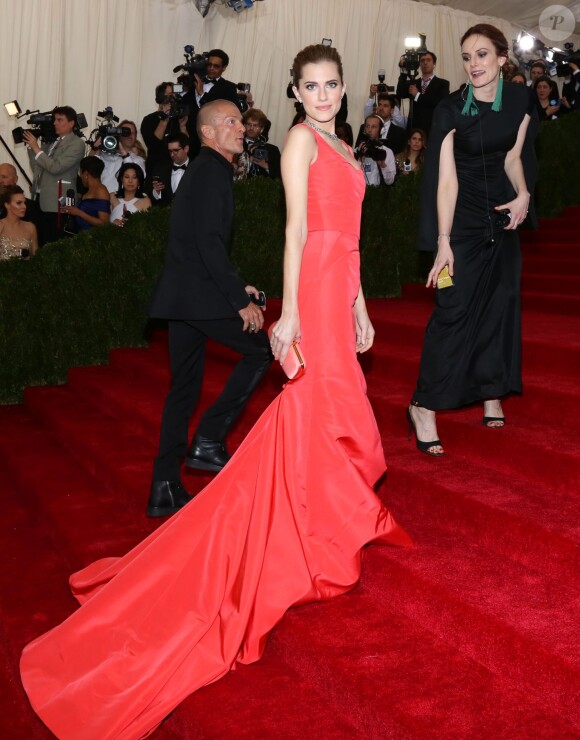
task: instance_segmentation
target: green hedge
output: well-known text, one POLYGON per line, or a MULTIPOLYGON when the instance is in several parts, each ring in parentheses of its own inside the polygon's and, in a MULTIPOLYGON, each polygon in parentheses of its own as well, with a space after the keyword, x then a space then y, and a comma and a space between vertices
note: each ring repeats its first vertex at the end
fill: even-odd
MULTIPOLYGON (((123 230, 110 226, 95 228, 70 239, 47 245, 31 262, 0 262, 0 403, 20 401, 24 386, 64 382, 68 367, 106 362, 110 348, 146 344, 147 303, 163 261, 169 214, 168 209, 155 209, 149 213, 132 217, 123 230)), ((415 250, 418 219, 418 176, 402 178, 390 189, 368 189, 363 206, 361 233, 362 282, 368 297, 398 296, 402 283, 421 279, 426 271, 425 256, 415 250)), ((236 222, 232 258, 243 277, 273 296, 281 295, 285 213, 282 184, 260 179, 236 184, 236 222)), ((580 182, 574 165, 580 160, 580 113, 544 125, 539 136, 540 180, 536 194, 539 215, 555 215, 567 204, 580 204, 580 182)))

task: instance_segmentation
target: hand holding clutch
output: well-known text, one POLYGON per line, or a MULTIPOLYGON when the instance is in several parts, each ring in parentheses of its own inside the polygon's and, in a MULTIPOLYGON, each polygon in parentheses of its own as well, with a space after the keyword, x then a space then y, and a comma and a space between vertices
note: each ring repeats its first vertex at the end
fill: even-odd
MULTIPOLYGON (((284 361, 281 365, 282 369, 290 381, 300 378, 304 373, 306 368, 306 363, 298 342, 293 342, 288 352, 284 361)), ((268 335, 271 340, 272 333, 277 323, 273 323, 268 330, 268 335)))

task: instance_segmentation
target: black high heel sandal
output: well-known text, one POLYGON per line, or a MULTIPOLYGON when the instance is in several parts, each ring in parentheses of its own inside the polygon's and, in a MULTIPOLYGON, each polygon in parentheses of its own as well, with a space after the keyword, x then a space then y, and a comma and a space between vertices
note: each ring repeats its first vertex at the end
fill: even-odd
POLYGON ((483 416, 482 423, 484 427, 489 428, 496 429, 500 429, 504 427, 506 423, 505 417, 483 416), (492 426, 491 422, 500 422, 502 423, 496 426, 492 426))
POLYGON ((414 431, 417 449, 425 454, 434 457, 441 457, 444 455, 444 451, 438 452, 431 451, 430 448, 439 446, 443 447, 439 439, 433 441, 427 442, 420 441, 418 438, 416 425, 411 415, 411 406, 416 404, 412 402, 406 411, 408 424, 408 439, 410 440, 414 431))

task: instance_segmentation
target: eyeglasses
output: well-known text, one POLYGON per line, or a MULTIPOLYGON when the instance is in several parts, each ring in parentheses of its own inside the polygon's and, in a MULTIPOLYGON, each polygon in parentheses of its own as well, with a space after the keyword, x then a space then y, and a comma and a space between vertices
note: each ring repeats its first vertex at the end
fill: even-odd
POLYGON ((179 148, 172 148, 174 149, 168 148, 168 150, 170 155, 173 154, 175 154, 182 150, 182 147, 177 147, 179 148))

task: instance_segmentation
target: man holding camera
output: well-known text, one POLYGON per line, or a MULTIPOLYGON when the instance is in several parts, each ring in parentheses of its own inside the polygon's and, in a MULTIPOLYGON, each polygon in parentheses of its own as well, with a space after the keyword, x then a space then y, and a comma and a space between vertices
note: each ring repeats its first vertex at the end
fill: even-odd
POLYGON ((409 132, 414 128, 420 128, 428 134, 431 126, 434 109, 441 100, 450 94, 450 81, 438 77, 433 73, 438 59, 433 52, 427 51, 420 54, 419 61, 421 76, 417 79, 410 76, 405 70, 405 54, 398 63, 402 70, 397 87, 397 94, 399 98, 410 98, 411 106, 407 122, 407 128, 409 132))
POLYGON ((212 49, 208 53, 205 75, 193 74, 194 86, 193 95, 191 99, 193 103, 191 113, 194 118, 189 127, 190 137, 190 150, 192 156, 196 156, 201 145, 197 133, 197 128, 195 124, 195 118, 203 105, 216 100, 229 100, 243 113, 243 109, 240 97, 248 94, 238 90, 236 85, 222 76, 226 70, 229 63, 229 55, 221 49, 212 49))
MULTIPOLYGON (((365 118, 375 112, 383 118, 385 117, 380 112, 378 108, 379 100, 379 96, 385 94, 389 95, 392 90, 394 93, 394 87, 383 83, 375 83, 370 85, 369 97, 365 104, 363 114, 365 118)), ((401 111, 393 95, 395 103, 391 113, 391 119, 394 124, 404 130, 406 125, 405 118, 401 111)))
POLYGON ((85 154, 85 144, 74 132, 77 122, 77 115, 75 110, 67 105, 54 108, 53 115, 56 140, 40 144, 34 134, 28 131, 23 131, 23 139, 28 149, 28 154, 33 175, 32 198, 39 204, 39 245, 55 241, 63 236, 64 219, 60 220, 59 207, 59 197, 65 196, 68 189, 76 190, 76 181, 80 162, 85 154))
POLYGON ((393 120, 393 113, 396 107, 396 99, 394 95, 386 93, 379 93, 376 113, 384 122, 380 132, 380 138, 385 141, 386 146, 396 155, 405 149, 407 142, 407 134, 405 129, 395 124, 393 120))
POLYGON ((104 168, 101 181, 110 193, 116 193, 120 187, 116 177, 123 163, 136 163, 146 175, 146 166, 145 159, 132 151, 136 141, 137 131, 135 123, 124 119, 119 125, 122 133, 117 138, 117 145, 115 149, 111 150, 104 149, 101 137, 97 137, 88 156, 96 156, 104 162, 104 168))
POLYGON ((171 165, 159 167, 157 171, 151 173, 150 184, 146 189, 149 194, 150 192, 153 205, 166 206, 172 202, 179 185, 189 164, 189 139, 184 134, 180 133, 167 138, 167 146, 169 155, 171 159, 171 165))
POLYGON ((258 176, 264 176, 276 179, 281 179, 281 157, 280 150, 274 145, 267 143, 267 130, 269 122, 266 116, 261 110, 252 108, 245 113, 243 117, 246 130, 244 149, 238 164, 238 172, 243 168, 243 174, 236 179, 251 179, 258 176))
POLYGON ((155 88, 155 98, 159 110, 145 116, 141 124, 141 133, 147 149, 146 172, 151 173, 164 163, 170 165, 171 161, 167 148, 167 137, 180 133, 187 135, 188 118, 190 113, 180 101, 174 91, 173 82, 163 82, 155 88))
POLYGON ((229 455, 225 445, 226 436, 268 368, 272 359, 267 335, 262 330, 264 319, 263 310, 254 303, 261 298, 257 289, 243 281, 231 263, 229 257, 234 210, 232 159, 243 151, 244 129, 240 110, 230 101, 214 101, 202 106, 197 119, 198 133, 202 142, 201 151, 188 167, 179 186, 172 206, 165 264, 151 302, 150 316, 168 320, 169 348, 172 377, 162 416, 159 450, 154 465, 147 514, 154 517, 170 515, 191 500, 181 482, 180 465, 184 456, 187 467, 218 472, 229 461, 229 455), (205 347, 208 338, 225 345, 242 355, 219 397, 200 419, 192 444, 187 451, 188 423, 200 396, 204 367, 205 347))
POLYGON ((381 129, 384 123, 382 119, 376 114, 372 114, 365 119, 364 138, 355 151, 356 158, 361 161, 365 178, 367 185, 377 186, 393 184, 396 174, 396 162, 392 150, 387 147, 385 142, 379 138, 381 129))

